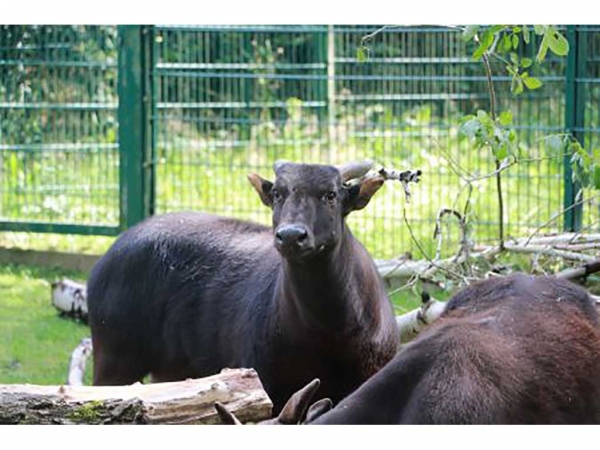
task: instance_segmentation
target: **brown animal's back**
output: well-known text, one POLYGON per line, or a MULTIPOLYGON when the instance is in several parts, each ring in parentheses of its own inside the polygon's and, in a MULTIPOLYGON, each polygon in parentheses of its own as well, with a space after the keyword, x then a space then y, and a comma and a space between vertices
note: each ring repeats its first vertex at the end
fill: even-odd
POLYGON ((586 291, 568 282, 548 277, 535 277, 519 274, 510 277, 477 283, 458 294, 450 301, 444 314, 417 343, 421 351, 431 351, 436 356, 413 396, 414 400, 420 398, 422 414, 417 414, 418 422, 447 423, 598 423, 600 419, 600 332, 598 328, 598 314, 586 291), (427 389, 429 394, 423 397, 421 389, 427 389))
POLYGON ((600 330, 595 303, 585 290, 565 280, 517 274, 506 278, 488 280, 468 286, 450 300, 443 315, 414 341, 405 346, 390 363, 332 410, 313 423, 466 424, 573 424, 600 423, 600 330))

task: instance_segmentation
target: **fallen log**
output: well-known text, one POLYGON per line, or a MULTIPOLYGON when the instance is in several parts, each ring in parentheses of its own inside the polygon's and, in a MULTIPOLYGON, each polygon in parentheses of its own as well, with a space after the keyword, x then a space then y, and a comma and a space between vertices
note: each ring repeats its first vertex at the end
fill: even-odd
POLYGON ((67 380, 67 385, 72 386, 82 386, 88 357, 92 354, 92 339, 88 337, 82 340, 72 353, 69 365, 69 370, 67 380))
POLYGON ((138 383, 128 386, 59 386, 19 385, 0 385, 0 424, 218 424, 222 422, 214 407, 215 401, 223 404, 243 422, 258 422, 271 418, 272 404, 254 369, 224 369, 221 373, 210 377, 168 383, 146 384, 138 383))
POLYGON ((446 303, 433 298, 426 292, 422 292, 422 303, 420 307, 405 314, 400 316, 396 316, 396 320, 400 334, 400 341, 402 345, 417 336, 426 326, 437 320, 445 309, 446 303))
POLYGON ((88 316, 87 299, 87 290, 86 285, 66 278, 64 278, 59 281, 52 283, 51 287, 52 291, 52 303, 54 307, 58 309, 61 314, 81 320, 87 323, 88 316))

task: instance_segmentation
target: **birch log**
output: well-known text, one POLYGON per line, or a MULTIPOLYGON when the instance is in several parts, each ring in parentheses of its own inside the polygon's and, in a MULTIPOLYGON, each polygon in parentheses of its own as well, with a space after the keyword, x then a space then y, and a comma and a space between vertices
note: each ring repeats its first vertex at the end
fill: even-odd
POLYGON ((86 322, 88 317, 87 296, 87 292, 86 285, 66 278, 64 278, 57 282, 51 284, 52 293, 52 304, 64 315, 81 319, 86 322))
POLYGON ((422 329, 436 320, 441 315, 447 303, 442 302, 430 297, 428 293, 422 292, 422 303, 420 307, 401 316, 396 316, 396 321, 400 334, 400 338, 401 344, 406 342, 417 336, 422 329))
POLYGON ((92 353, 92 341, 90 337, 82 339, 82 340, 72 353, 69 365, 69 370, 67 380, 67 384, 70 386, 82 386, 87 360, 92 353))
POLYGON ((205 378, 166 383, 144 384, 137 383, 129 386, 49 386, 27 385, 0 385, 0 424, 219 424, 221 421, 214 407, 215 401, 223 404, 243 422, 258 422, 271 418, 272 404, 254 369, 224 369, 220 374, 205 378))

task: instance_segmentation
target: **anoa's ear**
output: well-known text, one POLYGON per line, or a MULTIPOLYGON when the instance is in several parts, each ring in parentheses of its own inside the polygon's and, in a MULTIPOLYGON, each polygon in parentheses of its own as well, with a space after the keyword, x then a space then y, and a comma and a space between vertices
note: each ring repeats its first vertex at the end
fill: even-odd
POLYGON ((358 183, 346 188, 348 190, 348 194, 345 199, 344 204, 344 214, 349 214, 350 212, 362 209, 367 206, 373 196, 383 185, 385 180, 382 175, 376 173, 375 175, 369 176, 363 179, 358 183))
POLYGON ((246 175, 249 181, 256 191, 260 197, 261 201, 268 207, 272 208, 273 204, 273 200, 271 192, 273 185, 273 183, 260 177, 259 175, 253 173, 246 175))

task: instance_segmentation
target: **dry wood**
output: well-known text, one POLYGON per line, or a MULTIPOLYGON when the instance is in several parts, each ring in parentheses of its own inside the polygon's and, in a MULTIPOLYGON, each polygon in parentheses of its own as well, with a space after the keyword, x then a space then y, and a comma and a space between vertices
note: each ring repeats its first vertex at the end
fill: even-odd
POLYGON ((396 320, 400 333, 400 338, 402 344, 412 339, 428 325, 437 320, 445 309, 446 303, 437 300, 431 297, 425 292, 422 293, 422 303, 421 307, 400 316, 396 316, 396 320))
POLYGON ((565 243, 579 243, 600 242, 600 234, 584 234, 569 232, 571 233, 565 233, 554 235, 548 235, 544 236, 518 239, 517 241, 525 245, 532 244, 537 245, 565 243))
POLYGON ((87 359, 92 354, 92 343, 91 338, 84 338, 72 353, 71 359, 69 365, 69 370, 67 380, 67 384, 71 386, 82 386, 84 377, 87 359))
POLYGON ((558 273, 555 276, 559 278, 570 279, 574 279, 584 277, 600 271, 600 259, 597 259, 582 266, 575 268, 568 269, 558 273))
POLYGON ((66 278, 51 284, 52 294, 52 303, 62 314, 87 321, 88 314, 87 301, 87 294, 86 285, 66 278))
POLYGON ((565 259, 588 263, 593 261, 597 258, 581 253, 564 250, 559 250, 549 245, 522 245, 505 242, 505 250, 517 253, 532 253, 540 255, 544 255, 558 257, 565 259))
POLYGON ((271 417, 272 405, 254 369, 224 369, 220 374, 200 379, 191 379, 179 382, 144 384, 137 383, 129 386, 96 386, 92 387, 76 386, 0 385, 0 424, 142 424, 215 424, 222 423, 214 407, 215 401, 223 404, 243 422, 259 422, 271 417))

